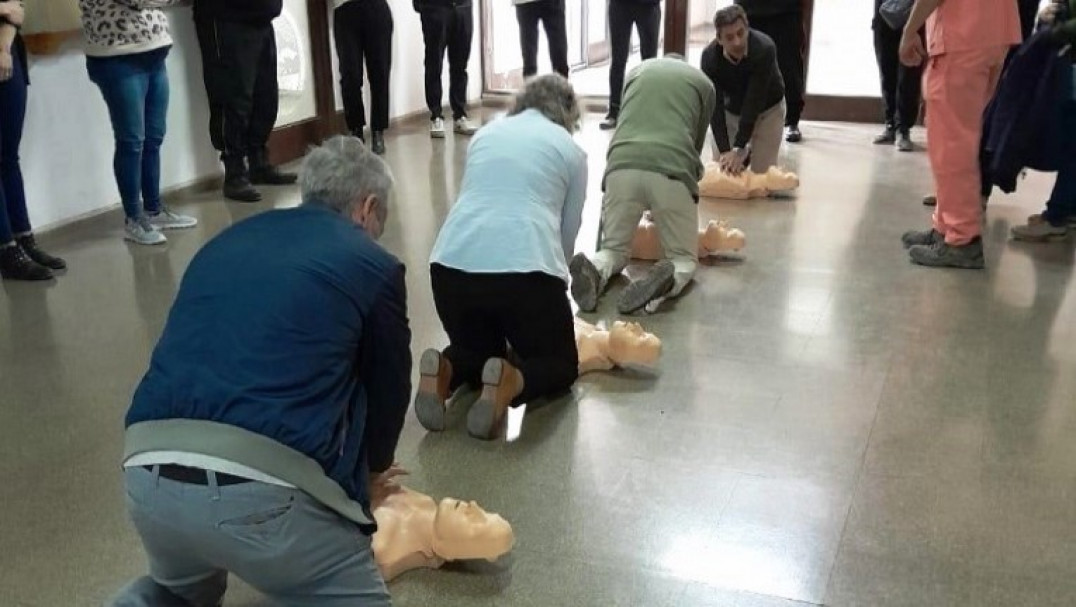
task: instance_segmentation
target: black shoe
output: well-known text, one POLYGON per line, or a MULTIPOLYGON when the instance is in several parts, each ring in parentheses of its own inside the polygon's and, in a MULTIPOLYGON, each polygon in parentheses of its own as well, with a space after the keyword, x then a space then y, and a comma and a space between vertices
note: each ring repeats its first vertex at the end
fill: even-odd
POLYGON ((289 185, 294 184, 297 180, 297 174, 293 173, 281 172, 274 166, 269 163, 267 151, 262 150, 250 154, 249 159, 249 165, 250 183, 257 185, 289 185))
POLYGON ((928 195, 923 197, 922 202, 923 206, 933 207, 937 206, 937 197, 934 195, 928 195))
POLYGON ((19 244, 0 247, 0 275, 3 279, 33 281, 41 281, 53 279, 53 274, 50 269, 32 260, 22 249, 19 244))
POLYGON ((371 151, 378 155, 383 155, 385 152, 385 145, 383 131, 373 131, 372 134, 371 151))
POLYGON ((897 134, 895 130, 888 128, 884 132, 873 139, 872 143, 876 145, 893 145, 897 140, 897 134))
POLYGON ((22 236, 16 237, 16 242, 31 260, 42 266, 55 270, 61 270, 66 269, 67 265, 63 259, 50 255, 41 249, 37 244, 33 234, 27 234, 22 236))
POLYGON ((786 136, 785 138, 787 142, 792 143, 798 143, 802 141, 803 137, 801 132, 798 126, 788 126, 786 136))
POLYGON ((600 130, 612 130, 616 128, 618 123, 618 117, 613 115, 608 115, 599 125, 600 130))
POLYGON ((259 202, 263 197, 253 186, 248 176, 246 161, 242 158, 225 158, 224 162, 225 168, 225 179, 223 189, 223 195, 228 199, 240 202, 259 202))
POLYGON ((364 129, 361 128, 351 132, 351 135, 357 138, 365 144, 364 129))

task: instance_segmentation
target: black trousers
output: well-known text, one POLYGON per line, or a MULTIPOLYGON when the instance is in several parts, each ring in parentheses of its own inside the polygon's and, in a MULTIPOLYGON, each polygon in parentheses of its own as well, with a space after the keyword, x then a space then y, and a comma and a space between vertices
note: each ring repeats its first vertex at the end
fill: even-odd
POLYGON ((519 27, 523 65, 523 76, 526 78, 537 74, 537 57, 539 41, 538 25, 540 20, 545 31, 549 48, 550 60, 554 71, 567 78, 569 74, 566 28, 565 0, 537 0, 516 6, 516 14, 519 27))
POLYGON ((656 57, 661 23, 661 11, 660 4, 640 4, 610 0, 608 13, 611 50, 611 62, 609 78, 610 93, 609 116, 618 117, 622 98, 626 66, 631 48, 631 35, 633 26, 637 29, 640 42, 640 52, 643 60, 656 57))
POLYGON ((906 135, 917 122, 919 117, 923 71, 922 66, 908 67, 900 63, 899 50, 902 32, 891 28, 884 22, 874 24, 874 45, 880 76, 886 128, 906 135))
POLYGON ((431 263, 431 281, 436 310, 451 343, 443 353, 453 366, 452 390, 464 384, 481 385, 481 371, 488 358, 510 356, 523 374, 526 388, 515 402, 520 405, 538 397, 555 396, 569 390, 578 375, 578 354, 574 334, 574 324, 565 281, 541 272, 489 274, 469 273, 431 263))
POLYGON ((805 33, 802 13, 796 12, 764 17, 751 17, 750 22, 751 27, 764 33, 773 39, 776 45, 778 63, 784 82, 786 106, 785 126, 798 126, 805 104, 805 33))
POLYGON ((277 79, 277 54, 275 34, 271 23, 253 25, 209 19, 195 21, 202 58, 203 73, 210 111, 210 135, 214 147, 221 152, 223 158, 240 158, 264 149, 276 122, 279 103, 279 93, 277 79))
POLYGON ((335 9, 333 28, 341 75, 341 88, 346 121, 349 131, 361 136, 366 120, 362 90, 364 78, 364 62, 371 89, 371 109, 370 122, 372 131, 383 131, 389 127, 389 93, 394 22, 387 0, 355 0, 335 9))
POLYGON ((466 100, 468 80, 467 67, 470 58, 473 33, 473 20, 472 7, 435 7, 423 7, 421 19, 425 49, 425 88, 427 104, 433 119, 442 117, 443 90, 442 77, 445 54, 447 49, 450 74, 449 100, 454 120, 466 116, 466 100))

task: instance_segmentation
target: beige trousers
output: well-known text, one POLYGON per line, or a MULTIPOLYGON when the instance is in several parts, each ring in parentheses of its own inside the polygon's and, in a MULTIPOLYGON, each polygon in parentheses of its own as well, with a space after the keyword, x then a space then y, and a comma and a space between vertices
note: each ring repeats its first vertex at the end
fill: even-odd
POLYGON ((601 248, 592 260, 604 283, 622 271, 629 261, 631 246, 637 227, 645 211, 651 210, 665 257, 673 263, 675 284, 669 297, 677 296, 692 279, 698 264, 698 224, 697 205, 686 185, 680 181, 655 172, 632 169, 622 169, 610 173, 606 178, 602 214, 603 235, 601 248))
MULTIPOLYGON (((757 174, 762 174, 768 172, 769 168, 777 165, 784 134, 785 112, 785 102, 782 101, 761 114, 756 122, 753 135, 750 141, 751 151, 751 162, 750 169, 757 174)), ((726 124, 730 143, 734 142, 738 133, 740 116, 726 112, 726 124)), ((720 153, 714 145, 714 159, 716 160, 720 153)))

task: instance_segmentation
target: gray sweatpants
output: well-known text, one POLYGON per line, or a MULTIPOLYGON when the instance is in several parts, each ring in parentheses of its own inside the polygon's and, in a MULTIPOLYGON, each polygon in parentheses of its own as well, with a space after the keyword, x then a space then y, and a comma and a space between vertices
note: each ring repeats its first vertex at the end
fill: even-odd
POLYGON ((604 284, 625 268, 629 260, 632 240, 645 210, 651 210, 665 257, 671 261, 675 269, 674 278, 675 284, 668 297, 676 297, 693 278, 698 264, 698 207, 686 185, 680 181, 655 172, 632 169, 621 169, 608 174, 606 178, 602 212, 602 236, 601 248, 593 258, 593 262, 604 284))
POLYGON ((362 534, 356 524, 329 510, 301 491, 258 482, 218 487, 211 472, 209 486, 180 483, 159 477, 156 473, 136 466, 125 471, 128 511, 140 535, 149 560, 149 577, 139 578, 124 588, 111 604, 117 607, 216 607, 221 604, 229 572, 249 583, 276 603, 290 606, 389 607, 390 597, 375 562, 370 537, 362 534))

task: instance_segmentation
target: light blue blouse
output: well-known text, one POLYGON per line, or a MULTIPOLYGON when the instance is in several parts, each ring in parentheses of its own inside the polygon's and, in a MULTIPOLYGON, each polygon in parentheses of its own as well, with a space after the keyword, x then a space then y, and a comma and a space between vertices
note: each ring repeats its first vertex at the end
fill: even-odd
POLYGON ((516 273, 541 272, 569 280, 567 261, 574 253, 574 245, 580 226, 587 184, 587 155, 566 130, 535 110, 528 111, 492 122, 478 131, 470 144, 459 197, 443 225, 431 254, 430 262, 472 273, 516 273))

